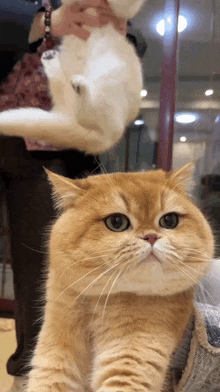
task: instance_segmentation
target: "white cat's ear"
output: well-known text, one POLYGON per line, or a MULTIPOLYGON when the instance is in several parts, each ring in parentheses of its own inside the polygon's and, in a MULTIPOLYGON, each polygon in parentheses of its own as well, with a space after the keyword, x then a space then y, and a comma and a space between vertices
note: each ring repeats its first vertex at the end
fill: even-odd
POLYGON ((170 179, 175 182, 180 184, 184 189, 187 193, 191 193, 190 192, 194 186, 193 175, 195 168, 196 160, 194 161, 192 161, 179 168, 174 170, 170 173, 169 178, 170 179))
POLYGON ((79 186, 82 184, 83 180, 73 180, 54 173, 44 168, 45 171, 53 188, 53 194, 55 201, 55 207, 58 209, 63 209, 67 208, 71 205, 75 204, 77 199, 84 194, 85 191, 86 190, 79 186))

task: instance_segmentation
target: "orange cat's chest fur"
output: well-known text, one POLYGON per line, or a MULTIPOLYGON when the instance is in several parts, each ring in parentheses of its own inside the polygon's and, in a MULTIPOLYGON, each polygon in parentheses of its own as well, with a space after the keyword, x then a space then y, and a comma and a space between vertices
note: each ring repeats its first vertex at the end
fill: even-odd
POLYGON ((49 173, 53 185, 63 212, 52 229, 49 244, 50 259, 46 295, 47 302, 44 322, 32 363, 33 367, 28 387, 28 392, 69 392, 80 386, 95 392, 160 392, 162 388, 173 351, 180 341, 192 313, 195 283, 203 277, 209 267, 213 252, 213 238, 211 230, 203 215, 190 200, 186 192, 189 186, 192 167, 190 164, 171 173, 160 171, 96 176, 74 181, 49 173))

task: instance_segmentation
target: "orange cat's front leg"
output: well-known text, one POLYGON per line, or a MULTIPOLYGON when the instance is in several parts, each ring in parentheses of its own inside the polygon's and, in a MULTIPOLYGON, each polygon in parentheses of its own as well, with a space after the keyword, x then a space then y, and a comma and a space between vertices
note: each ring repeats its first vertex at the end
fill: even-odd
POLYGON ((72 298, 63 298, 62 302, 57 301, 46 305, 45 320, 41 331, 32 362, 32 367, 29 378, 27 392, 72 392, 83 386, 84 372, 86 360, 86 345, 84 333, 85 329, 82 312, 67 305, 73 302, 72 298))
POLYGON ((94 340, 94 361, 92 381, 92 390, 95 392, 161 392, 163 387, 171 357, 173 352, 181 338, 192 311, 192 292, 187 294, 181 294, 171 297, 140 297, 133 295, 126 294, 115 297, 109 299, 106 308, 102 311, 101 307, 94 322, 93 332, 94 340))

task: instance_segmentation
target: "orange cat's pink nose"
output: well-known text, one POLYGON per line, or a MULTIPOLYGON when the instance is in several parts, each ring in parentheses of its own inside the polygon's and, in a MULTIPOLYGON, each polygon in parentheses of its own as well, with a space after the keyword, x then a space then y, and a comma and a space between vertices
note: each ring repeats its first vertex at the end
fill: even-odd
POLYGON ((152 247, 154 244, 159 238, 156 234, 149 234, 143 237, 143 239, 147 241, 151 244, 152 247))

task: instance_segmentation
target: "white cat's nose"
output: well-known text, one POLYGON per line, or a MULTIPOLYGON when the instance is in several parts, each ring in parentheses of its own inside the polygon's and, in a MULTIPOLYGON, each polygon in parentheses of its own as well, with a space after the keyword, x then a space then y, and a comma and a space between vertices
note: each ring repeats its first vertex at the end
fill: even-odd
POLYGON ((75 76, 71 78, 71 84, 73 88, 76 92, 77 94, 81 94, 85 92, 88 88, 88 83, 86 78, 82 75, 75 75, 75 76))
POLYGON ((81 88, 80 85, 71 83, 71 84, 73 88, 76 92, 78 94, 82 93, 81 92, 81 88))

